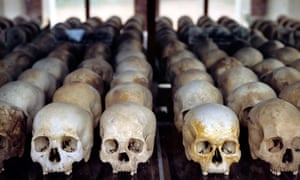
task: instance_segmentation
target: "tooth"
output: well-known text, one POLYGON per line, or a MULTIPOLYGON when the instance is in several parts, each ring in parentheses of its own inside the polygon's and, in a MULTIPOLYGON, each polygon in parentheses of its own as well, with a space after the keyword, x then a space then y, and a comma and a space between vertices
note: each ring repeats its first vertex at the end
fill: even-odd
POLYGON ((225 175, 229 176, 227 175, 229 175, 229 171, 225 171, 224 174, 225 175))
POLYGON ((298 170, 294 170, 296 171, 293 171, 293 175, 297 175, 298 174, 298 170))
POLYGON ((270 170, 273 175, 280 176, 281 174, 281 172, 279 171, 273 170, 275 169, 270 169, 270 170))
POLYGON ((202 174, 202 175, 207 176, 208 174, 208 172, 207 171, 203 171, 202 174))

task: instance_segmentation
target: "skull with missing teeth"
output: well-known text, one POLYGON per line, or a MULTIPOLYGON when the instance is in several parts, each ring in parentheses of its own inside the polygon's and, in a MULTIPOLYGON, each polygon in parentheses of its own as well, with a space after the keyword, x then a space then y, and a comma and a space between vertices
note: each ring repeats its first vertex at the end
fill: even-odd
POLYGON ((275 175, 279 175, 283 172, 293 172, 294 176, 298 174, 300 161, 300 130, 299 132, 300 124, 300 113, 298 109, 293 105, 284 100, 275 98, 268 100, 264 101, 258 104, 250 111, 249 116, 249 121, 248 125, 249 133, 249 144, 252 158, 255 159, 259 158, 270 164, 270 171, 275 175))
POLYGON ((199 105, 190 110, 184 118, 184 123, 182 131, 183 135, 183 143, 187 159, 199 163, 201 167, 203 176, 209 173, 223 173, 228 176, 230 170, 230 166, 234 163, 238 162, 241 156, 240 146, 238 141, 240 129, 239 128, 239 121, 235 113, 229 108, 220 104, 209 103, 205 104, 199 105))
POLYGON ((78 162, 84 159, 86 163, 89 159, 93 142, 93 119, 89 112, 76 105, 69 103, 54 102, 43 107, 37 114, 34 120, 33 127, 33 137, 31 143, 31 157, 34 162, 38 162, 42 166, 43 174, 46 174, 56 172, 63 172, 68 175, 72 172, 72 165, 74 162, 78 162))
POLYGON ((123 102, 112 106, 105 110, 101 118, 100 129, 100 135, 102 139, 100 154, 100 159, 104 162, 108 162, 112 165, 113 173, 124 172, 130 172, 132 176, 137 172, 138 164, 145 162, 150 158, 153 152, 154 143, 156 128, 156 121, 154 113, 145 107, 141 105, 135 103, 129 102, 123 102))

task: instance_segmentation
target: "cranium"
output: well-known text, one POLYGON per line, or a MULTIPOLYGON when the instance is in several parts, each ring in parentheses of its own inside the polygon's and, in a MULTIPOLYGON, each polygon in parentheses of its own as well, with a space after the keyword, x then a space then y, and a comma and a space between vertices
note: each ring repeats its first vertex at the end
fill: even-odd
POLYGON ((72 84, 67 84, 57 89, 53 96, 53 102, 62 102, 74 104, 89 112, 94 121, 94 127, 96 127, 97 126, 101 116, 102 112, 101 96, 99 94, 97 90, 88 84, 84 83, 70 83, 72 84))
POLYGON ((43 70, 39 69, 29 69, 25 71, 18 77, 19 82, 20 81, 25 81, 39 88, 45 93, 46 97, 47 100, 51 100, 54 93, 57 87, 56 80, 54 76, 47 72, 43 70))
POLYGON ((47 72, 54 76, 56 78, 57 84, 61 84, 63 81, 63 80, 69 71, 68 66, 63 62, 57 59, 48 57, 40 60, 33 64, 32 68, 35 69, 39 69, 47 72))
POLYGON ((263 55, 256 49, 252 47, 245 47, 235 52, 236 53, 232 56, 238 59, 244 66, 252 68, 250 67, 252 67, 256 64, 262 61, 263 61, 263 55))
POLYGON ((138 71, 126 71, 119 73, 115 74, 114 73, 113 80, 111 81, 110 88, 112 88, 119 84, 128 83, 136 83, 141 85, 145 87, 150 89, 151 88, 151 84, 146 76, 142 73, 138 71))
POLYGON ((275 69, 285 66, 282 62, 276 59, 272 58, 269 58, 265 59, 259 63, 258 62, 255 66, 254 65, 252 69, 259 77, 260 78, 261 78, 268 74, 269 73, 273 72, 275 69))
POLYGON ((133 58, 146 60, 146 58, 145 54, 140 51, 134 50, 121 50, 123 51, 119 51, 116 56, 115 59, 115 63, 118 64, 124 60, 125 60, 129 58, 133 58))
POLYGON ((184 120, 183 129, 182 127, 183 143, 187 159, 200 164, 203 176, 209 173, 223 173, 228 176, 232 163, 236 163, 240 160, 241 154, 239 140, 238 142, 240 130, 239 125, 239 121, 235 113, 229 108, 220 104, 210 103, 206 103, 194 107, 185 115, 184 120))
POLYGON ((236 66, 224 72, 223 74, 217 82, 220 82, 219 86, 222 88, 223 94, 224 95, 226 96, 235 89, 244 84, 250 82, 254 82, 258 81, 258 79, 255 73, 250 69, 246 67, 242 66, 236 66))
POLYGON ((294 83, 300 80, 300 72, 295 69, 291 67, 284 66, 276 69, 271 73, 268 74, 263 77, 262 76, 262 81, 263 81, 271 85, 274 90, 278 93, 280 93, 280 92, 284 87, 294 83))
POLYGON ((68 175, 72 172, 72 165, 74 162, 78 162, 84 159, 86 163, 89 159, 93 142, 93 120, 89 112, 88 112, 76 105, 70 103, 54 102, 43 107, 37 114, 34 119, 32 132, 33 136, 31 143, 31 157, 34 162, 38 162, 42 166, 43 174, 46 174, 56 172, 63 172, 68 175))
POLYGON ((239 119, 241 125, 247 127, 247 123, 248 114, 252 107, 256 105, 258 103, 265 100, 277 97, 277 96, 274 90, 268 85, 264 83, 260 82, 250 82, 240 86, 231 92, 227 97, 227 104, 237 115, 239 119))
POLYGON ((134 102, 138 104, 142 105, 150 109, 152 109, 152 99, 153 99, 151 91, 147 88, 141 85, 134 83, 123 83, 125 84, 120 84, 112 88, 107 94, 105 98, 105 107, 107 108, 115 104, 117 104, 123 102, 134 102))
POLYGON ((205 53, 198 58, 204 63, 206 68, 210 69, 212 65, 213 66, 216 63, 221 59, 227 56, 227 55, 223 50, 219 49, 215 49, 211 50, 205 53))
POLYGON ((297 175, 300 162, 300 156, 299 152, 300 146, 300 133, 299 129, 300 125, 300 113, 298 109, 294 106, 286 101, 281 99, 273 98, 259 103, 251 109, 249 115, 248 132, 249 144, 252 158, 255 159, 259 158, 266 162, 270 164, 270 171, 275 175, 279 175, 283 172, 293 172, 294 175, 297 175))
POLYGON ((294 105, 300 110, 300 81, 298 81, 296 82, 284 87, 281 91, 279 95, 279 98, 283 99, 294 105))
POLYGON ((193 107, 200 104, 209 103, 218 103, 222 104, 223 102, 223 97, 220 91, 214 86, 208 82, 207 81, 199 80, 193 80, 195 81, 191 81, 178 89, 175 93, 173 97, 174 122, 176 127, 179 132, 181 132, 182 128, 184 115, 193 107))
POLYGON ((261 45, 258 49, 261 51, 265 58, 271 57, 273 52, 277 49, 284 47, 284 44, 277 40, 271 40, 267 41, 261 45))
POLYGON ((85 68, 79 68, 75 70, 67 75, 64 80, 63 85, 80 82, 82 83, 86 83, 90 85, 96 89, 99 93, 101 96, 104 92, 104 87, 102 77, 93 71, 89 69, 85 68))
POLYGON ((4 161, 9 159, 13 157, 22 157, 24 153, 25 147, 25 142, 27 133, 26 130, 26 125, 27 117, 22 110, 16 107, 9 103, 2 101, 0 101, 0 124, 1 122, 0 131, 0 143, 1 141, 0 150, 0 171, 1 173, 4 169, 4 161))
POLYGON ((300 70, 300 57, 298 60, 297 58, 294 62, 293 60, 293 63, 290 64, 290 66, 298 70, 299 72, 300 70))
POLYGON ((130 102, 123 102, 118 104, 117 104, 110 107, 105 110, 101 118, 100 125, 100 134, 102 141, 100 153, 100 159, 104 162, 108 162, 112 165, 113 173, 123 172, 121 171, 130 172, 132 176, 137 172, 138 164, 146 162, 151 156, 153 152, 156 129, 156 121, 154 113, 147 108, 138 104, 130 102))
POLYGON ((273 57, 279 60, 286 65, 288 65, 294 62, 295 60, 300 58, 300 52, 296 49, 292 47, 285 46, 285 47, 280 48, 276 50, 272 53, 272 57, 273 57))
POLYGON ((27 82, 21 81, 12 81, 8 83, 3 85, 0 89, 0 100, 11 104, 17 107, 22 110, 27 117, 28 118, 27 123, 27 131, 31 133, 32 124, 32 120, 37 112, 44 106, 45 102, 45 95, 43 91, 37 87, 27 82))

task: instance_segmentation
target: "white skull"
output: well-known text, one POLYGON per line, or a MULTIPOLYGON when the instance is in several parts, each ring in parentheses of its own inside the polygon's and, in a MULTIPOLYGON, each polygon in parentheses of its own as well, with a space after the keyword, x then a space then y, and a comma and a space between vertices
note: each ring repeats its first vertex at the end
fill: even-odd
POLYGON ((236 66, 224 72, 223 74, 217 82, 220 82, 219 86, 220 86, 223 92, 223 95, 228 96, 233 90, 246 83, 250 82, 254 82, 258 81, 258 79, 255 73, 250 69, 246 67, 242 66, 236 66))
POLYGON ((133 83, 123 83, 125 84, 120 84, 110 89, 105 98, 105 107, 107 108, 115 104, 117 104, 123 102, 134 102, 150 109, 152 109, 153 104, 152 103, 153 99, 151 91, 147 88, 139 84, 133 83))
POLYGON ((141 85, 145 87, 150 89, 151 88, 151 84, 147 77, 141 72, 137 71, 125 71, 120 73, 114 74, 113 79, 111 82, 110 87, 111 88, 115 87, 116 85, 126 83, 136 83, 141 85))
POLYGON ((3 161, 14 157, 22 157, 24 153, 25 149, 26 134, 26 125, 27 117, 22 110, 8 103, 1 101, 0 102, 0 125, 1 123, 0 130, 0 172, 4 171, 4 166, 3 161))
POLYGON ((80 82, 82 83, 86 83, 94 87, 99 93, 101 96, 104 92, 104 86, 102 77, 93 71, 89 69, 85 68, 78 68, 67 75, 64 80, 63 85, 69 84, 72 83, 76 83, 80 82))
POLYGON ((72 84, 68 84, 61 86, 63 87, 58 88, 53 96, 53 102, 62 102, 74 104, 89 112, 94 121, 94 128, 98 125, 102 112, 101 96, 100 96, 98 91, 94 88, 88 84, 84 83, 70 83, 72 84))
POLYGON ((268 85, 264 83, 260 82, 251 82, 242 85, 230 93, 227 97, 227 104, 237 115, 241 124, 242 125, 246 127, 248 122, 247 123, 248 114, 252 107, 256 105, 258 103, 265 100, 277 97, 277 96, 274 90, 268 85))
POLYGON ((56 78, 57 84, 61 84, 63 81, 63 80, 69 71, 68 67, 65 63, 58 59, 54 58, 52 58, 48 57, 40 60, 34 63, 32 67, 34 69, 39 69, 47 72, 51 74, 56 78))
POLYGON ((54 76, 47 72, 43 70, 37 69, 29 69, 25 71, 18 77, 18 80, 23 81, 25 81, 34 85, 42 90, 45 94, 47 98, 47 100, 51 100, 54 93, 57 87, 56 80, 54 76))
POLYGON ((8 83, 3 85, 0 89, 0 100, 11 104, 21 109, 25 114, 28 118, 27 123, 27 132, 31 132, 32 125, 32 121, 36 113, 44 106, 45 102, 45 95, 43 91, 37 87, 27 82, 23 81, 12 81, 8 83))
POLYGON ((93 121, 90 113, 75 105, 68 103, 54 102, 45 106, 39 111, 34 119, 33 128, 32 132, 33 136, 31 143, 31 157, 34 162, 38 162, 42 166, 43 174, 46 174, 56 172, 63 172, 68 175, 72 172, 72 165, 74 162, 78 162, 84 159, 86 163, 89 159, 93 142, 93 121))
POLYGON ((239 161, 241 156, 240 145, 238 140, 240 131, 239 125, 239 121, 235 113, 229 108, 220 104, 208 103, 196 106, 189 111, 184 118, 184 123, 182 131, 183 137, 183 144, 185 149, 185 153, 188 160, 192 160, 195 162, 200 164, 203 176, 209 173, 223 173, 228 176, 231 164, 239 161))
POLYGON ((276 59, 270 58, 266 59, 264 59, 264 60, 257 64, 252 68, 255 73, 261 78, 269 73, 273 72, 275 69, 285 66, 282 62, 276 59))
POLYGON ((263 160, 271 165, 270 170, 274 175, 279 175, 283 172, 293 172, 294 176, 298 174, 298 169, 300 162, 300 155, 299 151, 300 147, 300 112, 296 107, 284 100, 274 98, 262 102, 253 107, 249 114, 248 132, 249 144, 252 158, 255 159, 259 158, 263 160))
POLYGON ((200 104, 209 103, 218 103, 223 104, 223 97, 220 91, 214 86, 208 82, 200 80, 195 80, 186 84, 178 89, 175 93, 173 97, 174 122, 177 129, 180 133, 182 130, 183 120, 185 113, 186 113, 193 107, 200 104))
POLYGON ((227 55, 223 50, 219 49, 212 49, 207 52, 202 54, 199 58, 205 65, 205 67, 209 69, 216 63, 221 59, 227 57, 227 55))
POLYGON ((271 56, 279 60, 286 65, 288 65, 292 63, 297 59, 300 58, 300 52, 296 49, 292 47, 287 46, 277 49, 274 51, 273 52, 271 56))
POLYGON ((284 87, 281 91, 279 95, 279 98, 283 99, 289 102, 294 105, 300 110, 300 81, 298 81, 294 83, 284 87))
POLYGON ((102 141, 100 153, 100 159, 104 162, 108 162, 112 165, 113 173, 123 172, 130 172, 132 176, 137 172, 138 164, 146 162, 151 156, 153 152, 156 129, 156 121, 154 113, 147 108, 138 104, 130 102, 124 102, 112 106, 106 109, 103 114, 101 118, 100 125, 100 134, 102 141))

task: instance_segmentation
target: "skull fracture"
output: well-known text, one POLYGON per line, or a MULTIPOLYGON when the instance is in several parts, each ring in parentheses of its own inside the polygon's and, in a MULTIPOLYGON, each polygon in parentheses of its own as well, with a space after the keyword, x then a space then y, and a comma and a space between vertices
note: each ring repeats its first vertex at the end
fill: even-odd
POLYGON ((137 172, 138 164, 145 162, 150 158, 153 152, 155 135, 156 129, 156 119, 154 113, 147 108, 141 105, 135 103, 129 102, 122 102, 114 105, 105 110, 101 118, 100 123, 100 135, 102 139, 100 154, 100 159, 104 162, 108 162, 112 165, 113 173, 117 173, 121 171, 126 172, 130 172, 132 176, 137 172))
POLYGON ((189 111, 184 118, 184 123, 182 131, 183 135, 183 144, 185 149, 185 153, 188 160, 192 160, 195 162, 200 163, 203 175, 208 175, 208 173, 224 173, 225 175, 229 175, 231 164, 239 161, 241 156, 240 146, 238 140, 240 131, 239 126, 239 121, 235 113, 229 108, 220 104, 209 103, 196 106, 189 111))
POLYGON ((249 114, 248 132, 249 144, 252 158, 255 159, 259 158, 270 164, 270 171, 275 175, 281 175, 281 172, 293 172, 294 175, 297 175, 300 162, 300 130, 299 132, 300 124, 300 112, 295 106, 284 100, 276 98, 274 98, 262 102, 253 107, 249 114))
POLYGON ((72 164, 75 162, 80 162, 83 158, 85 162, 89 160, 90 155, 93 144, 93 119, 89 112, 76 105, 70 103, 54 102, 43 107, 36 115, 33 124, 33 137, 31 143, 31 157, 33 162, 37 162, 42 166, 43 174, 46 174, 54 172, 63 172, 68 175, 72 172, 72 164))

